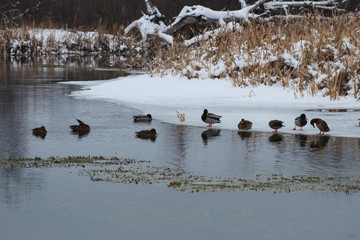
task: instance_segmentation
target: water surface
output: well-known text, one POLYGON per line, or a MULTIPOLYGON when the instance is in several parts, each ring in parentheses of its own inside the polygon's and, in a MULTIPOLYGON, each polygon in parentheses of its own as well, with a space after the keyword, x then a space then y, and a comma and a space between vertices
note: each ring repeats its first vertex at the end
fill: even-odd
MULTIPOLYGON (((67 156, 118 156, 150 161, 157 166, 179 167, 189 172, 202 175, 252 178, 258 174, 269 174, 325 176, 358 176, 360 171, 360 139, 313 135, 289 134, 274 135, 270 133, 254 132, 243 132, 166 124, 155 119, 150 123, 133 123, 132 116, 140 112, 115 102, 77 99, 69 96, 71 91, 78 90, 81 86, 57 84, 64 81, 105 80, 121 76, 123 72, 98 70, 80 67, 33 67, 33 62, 2 61, 0 63, 0 158, 67 156), (77 117, 92 126, 89 134, 82 136, 71 133, 69 126, 77 123, 77 117), (134 137, 137 130, 156 128, 158 135, 156 141, 145 140, 134 137), (45 138, 33 136, 31 129, 42 125, 46 126, 48 132, 45 138)), ((79 177, 76 169, 0 169, 0 239, 98 239, 104 236, 108 239, 221 239, 358 239, 360 235, 358 224, 360 196, 356 194, 348 196, 343 193, 313 193, 309 192, 285 194, 245 192, 229 193, 204 193, 192 194, 172 191, 163 186, 130 185, 90 182, 88 177, 79 177)))
POLYGON ((324 193, 300 193, 280 194, 249 192, 201 193, 193 194, 171 191, 160 185, 127 185, 98 182, 90 182, 87 177, 80 177, 73 173, 77 169, 33 169, 19 172, 15 169, 0 169, 1 182, 6 181, 7 188, 0 188, 0 235, 2 239, 98 239, 102 238, 111 239, 237 239, 275 239, 279 240, 298 239, 358 239, 360 235, 358 224, 360 198, 359 195, 348 196, 344 194, 324 193))

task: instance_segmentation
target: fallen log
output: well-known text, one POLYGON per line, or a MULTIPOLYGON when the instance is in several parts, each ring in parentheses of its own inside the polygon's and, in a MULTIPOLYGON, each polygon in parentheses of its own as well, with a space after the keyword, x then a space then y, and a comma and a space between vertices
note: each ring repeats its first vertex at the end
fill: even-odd
POLYGON ((215 23, 221 25, 225 22, 236 20, 235 21, 245 20, 246 22, 250 18, 257 18, 258 14, 250 13, 261 4, 267 0, 258 0, 255 4, 245 7, 240 10, 232 11, 216 11, 199 5, 195 6, 185 6, 180 13, 175 19, 173 23, 169 26, 167 28, 165 31, 166 34, 172 34, 178 30, 184 27, 184 26, 196 23, 203 23, 210 24, 215 23))

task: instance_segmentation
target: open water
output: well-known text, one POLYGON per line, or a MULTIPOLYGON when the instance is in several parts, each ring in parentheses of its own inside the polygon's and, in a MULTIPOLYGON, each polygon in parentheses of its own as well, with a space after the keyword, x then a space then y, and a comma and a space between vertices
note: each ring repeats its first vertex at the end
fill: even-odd
MULTIPOLYGON (((287 176, 301 175, 333 177, 338 176, 360 176, 360 139, 313 135, 289 134, 274 135, 260 132, 243 132, 166 124, 155 119, 150 123, 133 123, 132 116, 140 112, 118 103, 99 100, 86 100, 74 98, 68 95, 81 87, 58 83, 65 81, 105 80, 123 76, 125 72, 85 67, 81 64, 72 63, 71 67, 41 66, 36 62, 8 61, 1 59, 0 67, 0 159, 23 157, 78 156, 90 156, 123 157, 149 161, 156 166, 180 167, 186 171, 202 175, 247 178, 252 178, 258 174, 281 174, 287 176), (71 133, 69 126, 77 123, 75 117, 91 125, 91 133, 81 136, 71 133), (158 135, 156 141, 145 140, 134 137, 137 130, 156 128, 158 135), (44 138, 33 136, 31 129, 42 125, 46 126, 48 133, 44 138)), ((90 182, 89 178, 77 176, 76 169, 0 169, 0 239, 172 239, 359 239, 360 194, 347 195, 343 193, 319 193, 303 192, 287 194, 259 193, 252 192, 202 193, 191 194, 171 191, 163 186, 145 186, 90 182)))

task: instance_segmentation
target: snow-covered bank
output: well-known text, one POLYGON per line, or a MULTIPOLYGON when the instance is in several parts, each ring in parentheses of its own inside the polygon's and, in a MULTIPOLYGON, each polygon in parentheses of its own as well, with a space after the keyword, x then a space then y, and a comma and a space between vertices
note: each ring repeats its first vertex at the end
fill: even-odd
MULTIPOLYGON (((206 128, 206 124, 202 122, 200 117, 205 107, 211 112, 224 116, 221 123, 213 126, 216 128, 237 130, 237 125, 242 117, 253 122, 253 131, 271 132, 268 122, 273 119, 278 119, 284 121, 286 127, 279 130, 284 133, 318 134, 318 129, 313 128, 308 122, 303 131, 293 131, 295 117, 304 112, 309 120, 319 117, 326 120, 331 130, 329 136, 360 137, 360 130, 357 120, 360 116, 360 112, 352 111, 345 112, 307 111, 313 109, 336 109, 340 108, 360 110, 360 104, 353 97, 343 98, 335 102, 328 97, 314 96, 296 97, 294 91, 275 86, 264 86, 240 88, 234 88, 231 83, 223 80, 197 80, 168 76, 163 78, 146 75, 137 75, 116 79, 112 81, 92 86, 85 86, 83 90, 74 92, 70 95, 77 97, 92 99, 103 99, 108 101, 117 102, 121 105, 139 109, 139 113, 151 113, 154 119, 170 123, 200 126, 206 128), (186 121, 182 124, 177 117, 176 111, 185 113, 186 121)), ((132 116, 129 116, 129 121, 132 121, 132 116)))

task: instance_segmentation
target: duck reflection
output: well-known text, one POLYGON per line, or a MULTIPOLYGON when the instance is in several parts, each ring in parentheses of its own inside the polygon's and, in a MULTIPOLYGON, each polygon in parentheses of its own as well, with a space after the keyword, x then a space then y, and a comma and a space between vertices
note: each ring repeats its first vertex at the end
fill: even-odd
POLYGON ((275 133, 274 134, 270 136, 268 140, 270 141, 268 142, 279 142, 283 140, 283 136, 281 134, 275 133))
POLYGON ((214 137, 215 137, 220 135, 220 129, 208 129, 204 131, 201 134, 202 140, 203 138, 204 145, 207 145, 208 139, 214 137))
POLYGON ((322 148, 326 146, 329 141, 330 137, 331 136, 324 135, 320 135, 318 136, 314 136, 314 138, 312 142, 310 143, 310 147, 313 148, 322 148))
POLYGON ((242 140, 247 139, 245 138, 250 138, 252 136, 252 132, 248 131, 238 131, 238 134, 242 140))
POLYGON ((307 136, 302 134, 296 134, 295 137, 295 139, 299 141, 300 145, 300 147, 305 147, 306 145, 307 140, 307 136))
POLYGON ((83 131, 77 132, 71 131, 71 134, 74 135, 78 136, 78 138, 86 137, 90 132, 91 131, 83 131))

